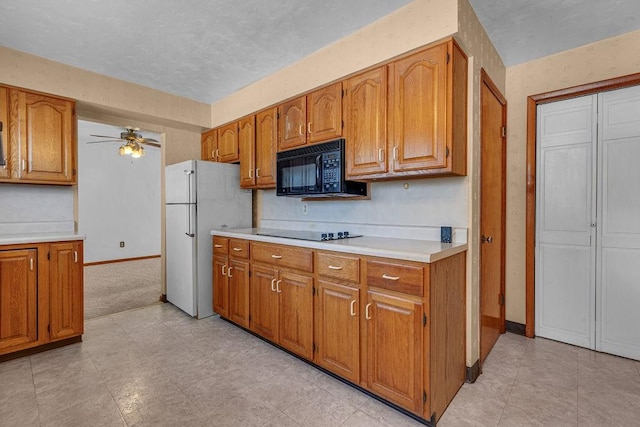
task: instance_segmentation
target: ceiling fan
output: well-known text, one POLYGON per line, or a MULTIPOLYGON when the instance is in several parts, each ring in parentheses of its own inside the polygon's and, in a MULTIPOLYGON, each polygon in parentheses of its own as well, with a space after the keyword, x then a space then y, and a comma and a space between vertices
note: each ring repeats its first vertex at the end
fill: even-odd
POLYGON ((120 133, 120 137, 97 135, 91 134, 92 137, 105 138, 109 139, 98 141, 89 141, 88 144, 116 141, 123 141, 123 143, 119 149, 119 155, 130 155, 134 158, 138 158, 144 155, 144 149, 142 145, 146 145, 156 147, 161 147, 157 140, 150 138, 145 138, 138 132, 140 129, 136 127, 126 126, 125 131, 120 133))

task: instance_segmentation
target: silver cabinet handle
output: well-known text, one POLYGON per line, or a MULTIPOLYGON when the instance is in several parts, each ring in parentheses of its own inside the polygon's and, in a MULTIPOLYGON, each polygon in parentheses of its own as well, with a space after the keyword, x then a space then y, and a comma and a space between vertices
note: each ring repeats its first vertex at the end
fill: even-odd
POLYGON ((329 265, 328 268, 332 270, 341 270, 344 268, 341 266, 337 266, 329 265))
POLYGON ((260 168, 256 168, 256 178, 259 178, 260 177, 259 172, 260 168))
POLYGON ((26 161, 24 158, 22 161, 22 170, 25 171, 26 171, 26 161))
POLYGON ((383 273, 382 278, 395 281, 399 280, 401 278, 398 276, 390 276, 386 274, 384 274, 383 273))
POLYGON ((355 305, 356 301, 355 299, 351 301, 350 310, 350 315, 352 316, 356 316, 355 305))
POLYGON ((211 153, 211 158, 214 159, 215 157, 215 150, 212 150, 211 153))
POLYGON ((78 252, 76 251, 74 251, 74 262, 77 263, 78 261, 78 252))
POLYGON ((370 308, 372 304, 370 303, 368 303, 365 308, 365 317, 368 321, 369 320, 371 319, 370 312, 370 308))
POLYGON ((312 132, 311 128, 312 122, 309 122, 307 126, 308 133, 311 134, 312 132))
POLYGON ((275 283, 276 283, 276 279, 274 279, 276 278, 272 279, 271 284, 271 290, 272 292, 276 292, 275 283))
POLYGON ((483 234, 481 237, 481 242, 484 243, 492 243, 493 239, 493 237, 491 236, 485 237, 483 234))
POLYGON ((276 289, 277 293, 281 293, 282 292, 280 286, 280 285, 282 281, 283 280, 278 280, 276 283, 276 289))
POLYGON ((33 271, 34 267, 34 265, 33 258, 30 258, 30 270, 33 271))
POLYGON ((396 160, 397 160, 398 156, 398 148, 396 145, 393 149, 393 159, 396 160))
POLYGON ((224 276, 226 276, 225 268, 228 266, 226 264, 222 266, 221 273, 224 276))
POLYGON ((249 168, 248 175, 249 173, 249 178, 252 179, 253 179, 253 169, 251 168, 249 168))
POLYGON ((274 259, 281 259, 282 257, 281 255, 277 255, 273 254, 270 256, 274 259))
POLYGON ((220 156, 219 155, 219 149, 216 149, 215 152, 215 157, 217 160, 220 156))
POLYGON ((234 267, 228 267, 227 274, 228 277, 230 278, 234 277, 231 274, 231 272, 233 268, 234 267))
POLYGON ((383 161, 384 153, 384 149, 380 148, 378 151, 378 156, 379 162, 381 162, 383 161))
POLYGON ((304 125, 302 123, 299 127, 299 135, 301 135, 301 137, 304 133, 303 134, 303 129, 304 125))

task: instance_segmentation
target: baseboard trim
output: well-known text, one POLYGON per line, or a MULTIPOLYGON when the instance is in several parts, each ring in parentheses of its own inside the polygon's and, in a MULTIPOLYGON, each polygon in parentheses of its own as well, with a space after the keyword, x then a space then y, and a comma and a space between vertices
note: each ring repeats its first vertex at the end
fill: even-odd
POLYGON ((526 326, 523 324, 515 322, 509 321, 505 321, 506 331, 512 333, 524 336, 526 336, 526 326))
POLYGON ((466 367, 466 382, 469 383, 473 383, 476 381, 480 374, 480 361, 479 359, 470 367, 466 367))
POLYGON ((138 257, 119 259, 100 261, 98 262, 84 263, 83 266, 90 266, 99 265, 122 262, 133 261, 148 259, 157 258, 161 257, 160 253, 159 255, 154 255, 138 257))
POLYGON ((75 343, 82 342, 82 335, 76 336, 61 340, 26 349, 2 355, 0 355, 0 362, 2 362, 35 354, 64 346, 75 343))

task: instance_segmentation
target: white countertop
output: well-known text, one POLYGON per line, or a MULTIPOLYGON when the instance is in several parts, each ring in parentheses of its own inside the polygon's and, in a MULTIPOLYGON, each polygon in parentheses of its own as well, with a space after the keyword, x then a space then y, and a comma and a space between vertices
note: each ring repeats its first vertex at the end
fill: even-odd
POLYGON ((41 232, 37 233, 30 233, 8 234, 0 234, 0 245, 23 244, 38 243, 51 242, 66 241, 85 240, 86 236, 72 232, 41 232))
POLYGON ((399 239, 386 237, 366 236, 330 241, 310 241, 297 239, 283 238, 259 235, 258 233, 278 231, 271 229, 247 228, 245 229, 211 230, 211 235, 296 246, 325 250, 399 259, 404 260, 431 263, 467 250, 467 243, 442 243, 438 241, 399 239))

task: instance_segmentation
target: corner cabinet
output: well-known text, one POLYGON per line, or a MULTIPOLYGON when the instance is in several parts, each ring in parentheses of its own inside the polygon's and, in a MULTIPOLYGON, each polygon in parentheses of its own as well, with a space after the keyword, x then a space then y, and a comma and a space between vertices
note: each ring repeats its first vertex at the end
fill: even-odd
POLYGON ((83 241, 64 241, 66 242, 38 243, 0 246, 0 357, 23 350, 36 349, 40 346, 56 342, 79 340, 84 331, 83 278, 83 241))
POLYGON ((76 126, 75 101, 28 91, 16 88, 0 86, 0 119, 3 124, 3 139, 7 164, 0 172, 0 182, 44 184, 75 184, 76 180, 75 158, 76 154, 76 126))
POLYGON ((210 130, 201 135, 201 159, 209 161, 231 163, 240 161, 239 140, 239 122, 233 122, 222 127, 210 130))
POLYGON ((435 423, 464 382, 466 370, 465 355, 465 313, 466 253, 458 253, 432 263, 425 263, 308 248, 215 236, 214 242, 214 283, 214 308, 216 295, 226 295, 228 303, 221 316, 324 369, 424 419, 435 423), (230 276, 242 277, 241 282, 249 280, 248 300, 242 291, 234 298, 230 276), (249 249, 241 268, 233 267, 232 252, 234 246, 239 254, 249 249), (235 312, 243 312, 248 305, 250 314, 247 328, 244 316, 236 316, 235 312), (216 291, 216 287, 226 287, 229 291, 216 291), (234 304, 244 309, 233 309, 234 304), (250 273, 246 273, 247 262, 250 273))
POLYGON ((347 150, 347 178, 364 180, 456 175, 466 175, 466 132, 467 58, 455 42, 451 40, 398 59, 387 65, 386 93, 382 87, 383 69, 377 69, 349 79, 346 99, 347 123, 347 144, 351 144, 347 150), (387 96, 386 114, 381 102, 387 96), (386 118, 387 135, 381 123, 385 123, 386 118), (366 100, 365 94, 369 95, 373 102, 366 100), (385 147, 383 140, 389 141, 385 147))

